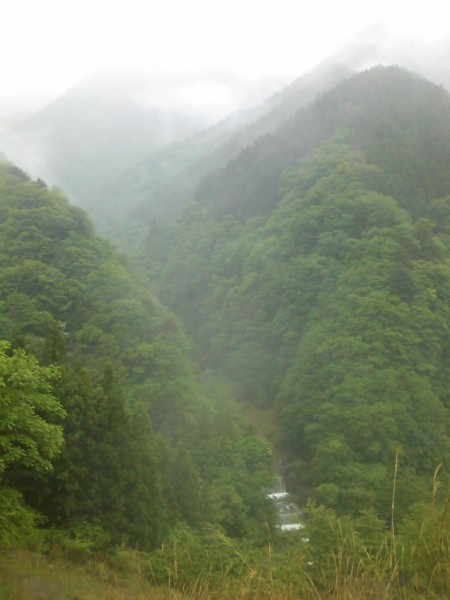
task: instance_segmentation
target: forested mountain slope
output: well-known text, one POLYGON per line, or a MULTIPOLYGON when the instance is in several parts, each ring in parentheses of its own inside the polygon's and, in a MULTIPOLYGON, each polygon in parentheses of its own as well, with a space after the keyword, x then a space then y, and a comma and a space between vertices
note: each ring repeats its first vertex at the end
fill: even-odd
POLYGON ((369 159, 385 171, 388 185, 397 186, 394 191, 400 198, 407 197, 409 203, 441 195, 447 191, 449 182, 445 141, 448 133, 448 95, 445 90, 398 68, 378 67, 352 77, 324 94, 308 107, 300 111, 287 123, 272 134, 261 138, 223 169, 205 179, 197 193, 197 199, 217 215, 240 214, 243 218, 271 213, 278 199, 278 183, 281 172, 297 163, 309 152, 341 128, 348 128, 355 137, 354 143, 365 151, 369 159))
POLYGON ((0 165, 0 340, 4 340, 0 349, 0 509, 0 538, 29 527, 33 519, 21 502, 45 515, 46 525, 62 527, 108 543, 125 543, 147 549, 160 544, 172 529, 182 522, 196 528, 207 521, 232 536, 243 536, 259 521, 271 520, 261 486, 271 480, 269 447, 264 441, 246 434, 226 394, 217 393, 218 385, 201 378, 190 358, 189 345, 174 316, 165 309, 134 279, 125 260, 94 234, 93 228, 83 210, 71 206, 58 191, 49 191, 42 181, 34 182, 14 165, 0 165))
POLYGON ((397 486, 399 511, 423 497, 436 466, 449 460, 449 424, 450 230, 450 98, 444 90, 400 69, 379 67, 355 76, 324 95, 272 135, 263 138, 203 184, 199 202, 192 204, 174 225, 150 231, 147 248, 147 265, 153 281, 159 280, 159 295, 183 320, 196 345, 201 364, 228 376, 243 400, 275 406, 296 477, 319 500, 344 512, 357 513, 361 508, 374 507, 385 518, 389 517, 392 472, 397 452, 401 466, 397 486))
MULTIPOLYGON (((298 110, 312 102, 319 93, 331 87, 351 74, 350 70, 338 64, 321 65, 304 75, 257 107, 231 116, 213 126, 182 141, 167 147, 130 169, 103 190, 103 201, 129 215, 131 211, 137 225, 142 228, 142 223, 163 222, 174 218, 184 206, 192 199, 199 184, 204 176, 222 167, 243 149, 251 145, 259 137, 275 130, 298 110)), ((102 214, 107 218, 114 217, 106 204, 102 205, 98 198, 102 214)))
MULTIPOLYGON (((175 101, 174 97, 190 85, 202 83, 201 78, 193 81, 187 76, 178 81, 162 76, 147 77, 137 74, 99 73, 79 82, 41 109, 25 118, 17 118, 1 131, 1 147, 10 159, 54 185, 61 186, 71 199, 79 205, 92 207, 92 200, 104 186, 133 164, 152 154, 156 150, 201 130, 215 122, 215 117, 188 104, 175 101)), ((231 97, 236 92, 236 81, 227 81, 222 84, 227 87, 231 97)), ((207 78, 202 84, 208 85, 207 78)))
POLYGON ((176 320, 131 273, 127 260, 96 236, 86 214, 9 163, 0 165, 0 557, 8 576, 0 575, 0 594, 12 597, 100 595, 90 582, 112 582, 105 595, 153 594, 142 582, 160 586, 154 596, 221 598, 372 598, 374 591, 388 600, 448 597, 448 509, 450 329, 450 99, 444 91, 403 70, 378 68, 352 78, 321 97, 270 136, 261 139, 201 187, 212 192, 189 205, 176 222, 164 227, 154 222, 148 235, 140 272, 183 322, 201 369, 191 359, 191 344, 176 320), (286 534, 276 531, 274 512, 265 496, 274 480, 273 468, 285 472, 298 500, 316 499, 305 507, 305 528, 286 534), (281 462, 273 459, 270 446, 241 423, 244 410, 257 417, 275 414, 281 462), (51 573, 69 574, 61 555, 84 560, 92 576, 80 587, 78 564, 73 573, 74 584, 50 587, 51 573), (18 569, 31 557, 11 545, 31 541, 36 569, 18 569), (228 169, 236 179, 216 188, 228 169), (245 405, 235 405, 229 388, 245 405))

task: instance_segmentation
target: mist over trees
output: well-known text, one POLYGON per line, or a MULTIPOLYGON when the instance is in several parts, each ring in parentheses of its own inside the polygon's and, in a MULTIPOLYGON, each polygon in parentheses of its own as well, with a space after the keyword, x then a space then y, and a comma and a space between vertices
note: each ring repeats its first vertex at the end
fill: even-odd
POLYGON ((253 455, 242 424, 234 416, 233 405, 222 399, 220 421, 216 417, 215 400, 203 390, 199 375, 190 358, 189 345, 174 316, 167 311, 129 274, 126 263, 108 244, 96 237, 87 216, 79 209, 70 206, 58 192, 51 192, 15 167, 4 165, 1 172, 0 239, 1 272, 0 281, 0 310, 1 338, 9 341, 2 355, 2 484, 21 492, 29 505, 47 516, 48 524, 76 528, 82 523, 100 528, 108 540, 153 548, 181 520, 190 524, 219 521, 233 535, 241 535, 255 517, 265 515, 264 501, 248 496, 255 482, 270 481, 270 453, 253 455), (234 509, 231 522, 224 512, 231 492, 241 506, 234 509), (53 471, 42 474, 35 467, 41 465, 48 470, 50 458, 55 458, 53 471), (210 466, 214 446, 227 445, 214 457, 214 470, 210 466), (178 486, 177 472, 192 483, 178 486), (224 467, 231 461, 240 461, 232 471, 224 467), (250 473, 246 460, 255 467, 250 473))
POLYGON ((259 105, 190 136, 202 122, 146 113, 148 129, 128 105, 128 94, 72 105, 70 95, 55 102, 26 125, 49 133, 59 170, 89 202, 113 241, 131 253, 128 258, 99 236, 85 211, 71 204, 62 192, 5 160, 0 166, 0 517, 0 541, 11 545, 41 530, 67 544, 85 543, 101 555, 128 549, 153 583, 174 585, 194 595, 200 581, 209 597, 325 598, 368 597, 369 589, 383 589, 386 598, 445 598, 448 585, 448 467, 450 456, 450 95, 442 87, 404 68, 379 66, 353 73, 348 62, 326 63, 259 105), (282 475, 301 508, 303 522, 296 533, 284 534, 273 502, 268 498, 282 475), (170 136, 161 124, 170 117, 170 136))
POLYGON ((283 435, 295 465, 296 477, 313 486, 318 500, 346 511, 357 511, 360 504, 374 506, 386 517, 389 511, 388 483, 396 450, 401 448, 404 461, 401 485, 407 497, 406 505, 420 496, 420 473, 424 474, 423 494, 433 469, 448 453, 448 291, 448 242, 438 215, 448 204, 450 145, 450 105, 448 93, 402 70, 380 68, 355 76, 321 97, 273 138, 264 138, 211 179, 210 187, 203 190, 205 201, 192 206, 173 226, 153 231, 148 242, 149 277, 160 282, 159 297, 179 314, 196 343, 202 364, 227 374, 242 399, 277 407, 283 435), (313 149, 298 166, 284 172, 284 167, 306 153, 308 140, 313 149), (243 163, 252 183, 244 188, 243 163), (275 192, 276 171, 281 177, 275 192))
MULTIPOLYGON (((37 177, 44 178, 49 184, 61 186, 75 204, 89 207, 93 212, 102 214, 98 207, 110 193, 105 187, 112 181, 120 178, 123 172, 161 148, 207 128, 236 106, 247 106, 258 102, 266 87, 271 90, 274 83, 263 81, 249 84, 232 75, 219 72, 172 76, 161 74, 107 72, 93 75, 78 83, 40 109, 33 110, 33 106, 16 107, 17 115, 8 106, 4 120, 0 117, 0 137, 2 149, 10 158, 37 177), (202 102, 202 94, 211 97, 208 103, 202 102)), ((103 211, 103 217, 107 217, 107 211, 103 211)), ((110 210, 113 203, 109 198, 110 210)))

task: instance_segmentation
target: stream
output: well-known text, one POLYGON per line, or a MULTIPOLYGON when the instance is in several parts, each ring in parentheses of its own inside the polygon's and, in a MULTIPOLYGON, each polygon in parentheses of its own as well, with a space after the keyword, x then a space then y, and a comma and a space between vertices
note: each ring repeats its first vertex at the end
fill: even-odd
POLYGON ((301 519, 301 511, 294 501, 291 494, 285 490, 286 488, 284 478, 280 475, 278 479, 278 485, 276 489, 272 490, 267 494, 267 498, 273 502, 277 511, 280 529, 284 532, 297 531, 303 529, 304 525, 301 519))

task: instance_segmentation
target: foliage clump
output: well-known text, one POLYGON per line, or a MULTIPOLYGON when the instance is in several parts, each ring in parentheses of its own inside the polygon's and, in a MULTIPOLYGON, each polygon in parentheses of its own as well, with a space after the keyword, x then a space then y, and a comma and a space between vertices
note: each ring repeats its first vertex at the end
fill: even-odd
POLYGON ((249 438, 228 396, 208 392, 190 356, 190 346, 177 321, 131 273, 127 260, 96 236, 84 212, 71 206, 58 190, 50 190, 9 165, 0 166, 0 338, 5 340, 0 357, 1 409, 0 442, 0 471, 5 489, 3 500, 11 504, 13 498, 24 498, 15 504, 18 514, 24 505, 40 513, 48 526, 64 528, 77 538, 81 531, 101 532, 104 546, 123 543, 149 550, 157 546, 177 523, 186 523, 195 528, 206 522, 215 524, 232 536, 241 536, 271 515, 259 487, 270 479, 270 453, 261 455, 258 438, 249 438))
POLYGON ((377 68, 355 76, 326 93, 274 135, 260 140, 207 182, 197 200, 172 225, 151 231, 147 245, 149 277, 158 282, 159 297, 179 315, 196 344, 201 364, 229 378, 239 399, 275 408, 294 479, 317 500, 343 513, 357 514, 361 507, 373 508, 384 518, 389 519, 390 504, 389 488, 395 456, 398 451, 401 465, 397 484, 398 510, 404 510, 425 496, 435 466, 450 459, 448 388, 450 351, 448 339, 450 274, 449 197, 450 100, 446 92, 398 68, 377 68))

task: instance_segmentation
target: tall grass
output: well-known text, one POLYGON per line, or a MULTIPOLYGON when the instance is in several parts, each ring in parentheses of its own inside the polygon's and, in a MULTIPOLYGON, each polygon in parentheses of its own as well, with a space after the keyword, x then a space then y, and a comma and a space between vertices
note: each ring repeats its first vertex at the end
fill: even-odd
POLYGON ((394 477, 390 528, 372 511, 366 511, 357 518, 342 516, 323 506, 308 506, 307 530, 287 535, 275 532, 266 546, 255 547, 226 537, 222 532, 209 528, 199 533, 181 525, 160 549, 152 553, 144 553, 123 547, 107 553, 100 551, 82 539, 70 539, 63 535, 52 533, 31 550, 4 549, 0 555, 0 600, 36 600, 43 597, 49 600, 163 600, 378 600, 443 600, 450 597, 450 550, 449 493, 443 487, 440 467, 435 471, 430 501, 413 507, 407 517, 398 523, 395 513, 395 484, 398 461, 397 457, 394 477))

